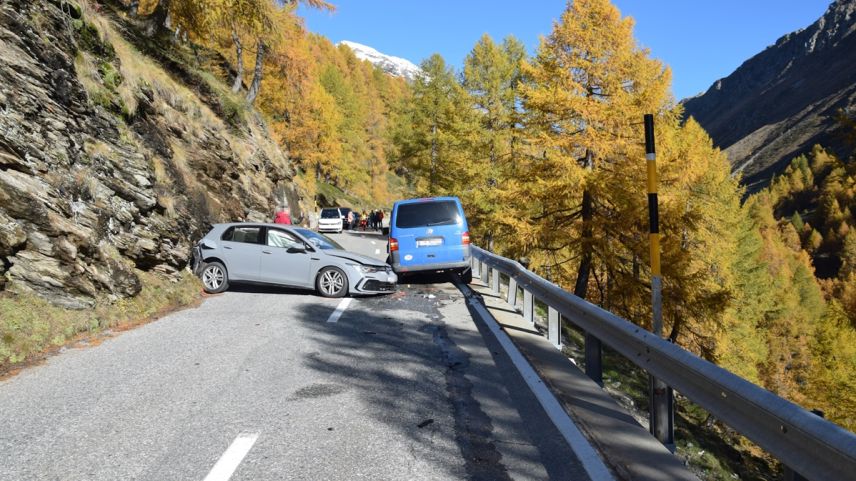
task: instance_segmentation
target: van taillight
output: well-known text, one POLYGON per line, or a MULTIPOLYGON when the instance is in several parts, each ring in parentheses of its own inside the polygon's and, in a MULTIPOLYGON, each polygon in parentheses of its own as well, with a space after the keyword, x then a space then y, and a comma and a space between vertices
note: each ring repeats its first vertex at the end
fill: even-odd
POLYGON ((397 239, 390 237, 389 240, 389 250, 390 252, 397 251, 399 247, 397 239))
POLYGON ((469 245, 470 243, 470 237, 469 232, 464 232, 462 235, 462 244, 465 245, 469 245))

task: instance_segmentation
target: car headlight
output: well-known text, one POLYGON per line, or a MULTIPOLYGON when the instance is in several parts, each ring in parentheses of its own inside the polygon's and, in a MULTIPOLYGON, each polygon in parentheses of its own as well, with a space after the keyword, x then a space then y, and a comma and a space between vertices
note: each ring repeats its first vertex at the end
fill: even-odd
POLYGON ((359 272, 367 274, 372 273, 385 272, 385 267, 374 266, 370 266, 357 264, 351 264, 354 268, 358 270, 359 272))

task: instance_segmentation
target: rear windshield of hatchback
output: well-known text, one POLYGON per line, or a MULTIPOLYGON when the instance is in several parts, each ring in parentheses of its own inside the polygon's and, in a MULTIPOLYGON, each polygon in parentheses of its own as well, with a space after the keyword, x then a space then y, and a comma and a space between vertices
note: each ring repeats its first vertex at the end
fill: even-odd
POLYGON ((399 228, 411 228, 425 226, 454 225, 462 222, 457 205, 454 201, 435 201, 431 202, 423 202, 411 203, 399 205, 396 215, 395 227, 399 228))

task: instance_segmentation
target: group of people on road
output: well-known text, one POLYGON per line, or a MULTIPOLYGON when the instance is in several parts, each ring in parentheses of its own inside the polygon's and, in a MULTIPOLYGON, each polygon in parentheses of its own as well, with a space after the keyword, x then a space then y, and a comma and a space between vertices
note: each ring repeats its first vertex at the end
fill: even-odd
MULTIPOLYGON (((361 229, 381 230, 383 221, 385 214, 382 209, 368 211, 364 210, 361 213, 355 210, 350 210, 347 215, 345 227, 354 230, 361 229)), ((292 220, 289 207, 280 207, 276 209, 274 217, 274 223, 288 225, 292 224, 292 220)))
POLYGON ((348 213, 347 221, 349 228, 353 230, 360 229, 364 230, 368 229, 375 230, 380 230, 382 227, 382 221, 385 215, 383 210, 372 210, 368 212, 364 210, 360 213, 353 210, 348 213))

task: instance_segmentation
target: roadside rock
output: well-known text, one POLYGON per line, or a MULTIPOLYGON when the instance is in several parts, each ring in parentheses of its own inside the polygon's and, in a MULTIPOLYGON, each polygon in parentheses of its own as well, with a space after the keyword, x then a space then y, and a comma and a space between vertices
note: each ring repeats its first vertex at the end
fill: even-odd
MULTIPOLYGON (((192 245, 217 221, 269 220, 275 207, 287 199, 295 217, 300 217, 300 194, 292 182, 294 170, 287 158, 272 141, 262 120, 250 112, 245 126, 238 128, 226 124, 210 110, 211 98, 201 98, 198 90, 177 84, 172 78, 189 78, 186 72, 173 76, 165 72, 145 78, 159 67, 153 58, 131 60, 151 63, 133 79, 124 79, 121 52, 108 41, 132 43, 137 40, 133 24, 118 24, 105 36, 74 7, 70 18, 50 0, 4 0, 0 7, 0 85, 12 87, 0 89, 0 290, 36 294, 65 307, 82 308, 92 306, 98 297, 118 298, 136 295, 143 288, 134 268, 175 275, 188 264, 192 245), (104 72, 120 73, 108 79, 104 72)), ((128 22, 111 13, 110 2, 103 2, 103 13, 114 22, 128 22)), ((184 68, 172 61, 171 68, 184 68)))

